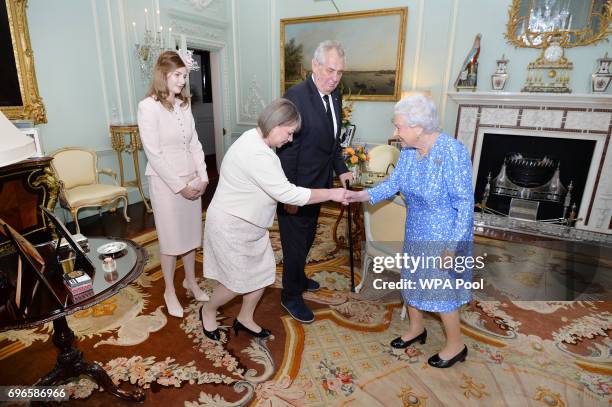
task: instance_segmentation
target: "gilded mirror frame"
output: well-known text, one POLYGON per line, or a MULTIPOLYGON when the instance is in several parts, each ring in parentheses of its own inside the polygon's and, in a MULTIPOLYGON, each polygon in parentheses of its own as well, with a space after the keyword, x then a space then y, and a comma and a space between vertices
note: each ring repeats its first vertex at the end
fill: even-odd
MULTIPOLYGON (((39 93, 35 71, 33 53, 30 41, 26 10, 27 6, 27 0, 0 0, 0 7, 4 7, 8 18, 8 27, 10 35, 10 44, 5 37, 6 44, 0 44, 9 56, 11 48, 14 56, 14 68, 9 66, 8 71, 16 73, 16 77, 7 79, 15 81, 18 85, 20 95, 13 95, 6 98, 2 97, 0 100, 12 100, 14 96, 20 96, 21 100, 20 104, 5 102, 0 103, 0 109, 10 120, 30 120, 37 124, 47 122, 45 107, 39 93)), ((9 92, 7 85, 1 92, 9 92)))
MULTIPOLYGON (((508 21, 505 36, 509 43, 521 48, 545 48, 552 39, 560 44, 563 48, 591 45, 604 40, 612 33, 610 26, 612 23, 612 0, 605 0, 601 13, 590 13, 589 18, 589 24, 582 29, 574 30, 558 30, 547 32, 526 32, 526 37, 527 43, 518 38, 519 30, 524 21, 528 17, 520 15, 521 3, 528 0, 512 0, 508 13, 508 21), (594 16, 600 19, 600 28, 597 32, 593 32, 590 24, 594 16), (542 36, 538 41, 538 36, 542 36)), ((591 0, 591 8, 593 4, 595 0, 591 0)))

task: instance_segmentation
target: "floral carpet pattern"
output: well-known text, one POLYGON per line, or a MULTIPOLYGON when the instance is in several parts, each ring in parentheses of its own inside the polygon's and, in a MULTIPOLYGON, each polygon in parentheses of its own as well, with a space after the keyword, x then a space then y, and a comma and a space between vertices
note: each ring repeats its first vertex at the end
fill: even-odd
MULTIPOLYGON (((264 341, 223 331, 223 343, 212 342, 203 335, 198 315, 200 304, 191 298, 181 297, 186 316, 180 320, 167 316, 162 298, 163 284, 155 232, 134 239, 149 251, 149 260, 141 277, 116 296, 97 306, 70 317, 69 322, 85 355, 103 366, 114 382, 127 389, 136 386, 147 390, 146 405, 303 407, 311 406, 609 406, 612 395, 612 342, 608 336, 612 327, 612 303, 599 301, 521 301, 507 295, 492 301, 477 297, 461 311, 462 328, 469 351, 468 359, 450 369, 431 369, 426 360, 443 345, 444 336, 439 318, 426 315, 427 343, 397 350, 388 346, 390 340, 402 334, 409 322, 400 319, 401 303, 397 295, 382 298, 365 289, 359 294, 351 293, 347 251, 337 251, 331 235, 337 213, 327 210, 322 213, 314 246, 309 256, 307 274, 321 284, 322 290, 303 295, 315 311, 316 321, 305 326, 290 318, 278 307, 282 256, 276 226, 272 228, 271 235, 278 262, 276 283, 267 292, 258 310, 262 325, 272 328, 274 335, 264 341)), ((54 363, 54 348, 51 343, 52 323, 35 329, 0 333, 0 384, 32 383, 54 363), (35 373, 26 370, 41 355, 48 359, 35 373)), ((76 405, 103 405, 122 403, 103 391, 88 377, 80 377, 64 385, 76 405)), ((486 239, 477 239, 477 247, 499 262, 513 262, 508 247, 486 239)), ((222 327, 229 327, 239 307, 238 302, 219 311, 218 320, 222 327)), ((200 286, 210 293, 215 282, 200 280, 200 286)), ((383 274, 377 276, 392 279, 398 276, 383 274)), ((204 254, 200 252, 196 258, 201 264, 204 254)))

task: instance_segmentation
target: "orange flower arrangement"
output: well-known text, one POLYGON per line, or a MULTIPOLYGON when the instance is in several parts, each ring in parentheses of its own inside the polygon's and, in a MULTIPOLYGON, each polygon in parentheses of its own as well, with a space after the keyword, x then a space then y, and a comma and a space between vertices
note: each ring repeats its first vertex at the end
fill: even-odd
MULTIPOLYGON (((342 105, 342 127, 347 127, 352 124, 351 117, 353 112, 354 104, 354 100, 351 99, 352 93, 350 88, 347 96, 343 96, 342 105)), ((341 91, 343 92, 344 88, 342 87, 341 91)))
POLYGON ((346 147, 344 150, 345 161, 348 167, 353 166, 358 164, 362 162, 366 162, 369 160, 368 151, 364 145, 358 145, 354 147, 346 147))
POLYGON ((347 127, 352 124, 351 121, 350 121, 353 109, 353 103, 355 102, 348 100, 343 100, 342 105, 342 125, 343 127, 347 127))

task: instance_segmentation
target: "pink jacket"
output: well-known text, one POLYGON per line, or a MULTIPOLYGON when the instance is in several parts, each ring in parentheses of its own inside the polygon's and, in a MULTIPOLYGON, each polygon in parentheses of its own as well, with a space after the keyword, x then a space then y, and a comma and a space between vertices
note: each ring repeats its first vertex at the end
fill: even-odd
POLYGON ((172 112, 167 110, 162 104, 151 97, 147 97, 138 104, 138 123, 140 136, 148 162, 146 166, 145 175, 150 176, 159 176, 173 192, 177 193, 187 185, 181 178, 196 173, 202 181, 208 181, 203 149, 195 129, 195 124, 190 105, 184 108, 180 106, 181 101, 177 99, 172 112))

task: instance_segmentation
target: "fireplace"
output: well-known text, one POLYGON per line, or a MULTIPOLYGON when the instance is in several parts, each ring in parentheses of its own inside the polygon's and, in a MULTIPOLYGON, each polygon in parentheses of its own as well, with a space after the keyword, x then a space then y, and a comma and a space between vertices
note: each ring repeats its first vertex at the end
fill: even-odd
POLYGON ((449 92, 449 98, 457 104, 457 118, 455 137, 466 146, 471 155, 473 163, 473 181, 476 202, 480 203, 485 195, 488 206, 505 217, 510 212, 513 198, 518 209, 525 210, 530 202, 537 202, 536 220, 563 218, 575 204, 575 228, 586 231, 595 231, 612 235, 612 146, 610 142, 612 131, 612 98, 608 95, 563 95, 493 92, 449 92), (486 191, 488 173, 492 174, 488 191, 486 191), (494 182, 501 175, 502 183, 494 182))
POLYGON ((487 207, 503 214, 509 214, 511 203, 526 199, 535 203, 535 220, 544 220, 568 218, 571 212, 578 214, 582 205, 582 201, 596 142, 595 140, 555 137, 545 137, 521 134, 510 134, 486 132, 483 135, 475 187, 475 202, 482 203, 485 198, 487 207))

